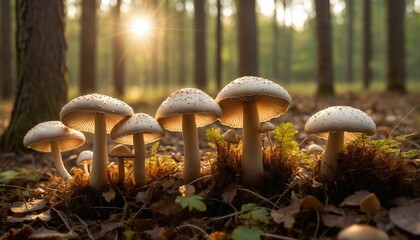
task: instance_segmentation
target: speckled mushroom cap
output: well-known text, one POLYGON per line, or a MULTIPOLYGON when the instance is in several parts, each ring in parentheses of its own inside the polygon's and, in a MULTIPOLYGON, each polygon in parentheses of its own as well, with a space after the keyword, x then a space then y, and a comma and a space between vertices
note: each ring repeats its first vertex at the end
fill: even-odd
POLYGON ((332 132, 345 131, 345 139, 350 140, 354 139, 362 133, 369 135, 373 135, 376 130, 376 125, 372 119, 365 113, 358 109, 347 106, 333 106, 322 110, 316 113, 311 117, 307 121, 304 128, 305 132, 309 134, 313 134, 321 138, 328 139, 328 132, 332 132))
POLYGON ((222 112, 220 107, 211 96, 200 90, 195 88, 184 88, 176 91, 169 96, 159 107, 156 113, 155 117, 160 124, 166 129, 172 131, 182 131, 182 114, 195 114, 196 127, 201 127, 209 124, 217 120, 221 116, 222 112))
POLYGON ((273 118, 277 117, 286 112, 292 101, 290 96, 286 89, 272 81, 263 78, 250 76, 244 76, 231 82, 220 91, 215 100, 220 106, 223 112, 223 114, 220 119, 222 124, 232 127, 237 128, 243 127, 243 110, 242 103, 245 102, 255 101, 257 104, 259 117, 259 121, 262 122, 268 121, 273 118))
POLYGON ((85 163, 91 164, 92 162, 93 156, 93 152, 89 150, 85 150, 85 151, 80 152, 77 159, 77 164, 82 165, 85 163))
POLYGON ((259 131, 262 133, 269 132, 267 131, 272 131, 276 129, 275 125, 268 121, 266 122, 261 123, 259 131))
POLYGON ((109 151, 108 156, 110 157, 127 158, 132 158, 134 157, 134 153, 125 145, 121 144, 117 144, 109 151))
POLYGON ((71 150, 77 148, 82 145, 85 141, 85 137, 83 133, 78 131, 74 129, 69 128, 59 121, 46 121, 38 124, 28 131, 23 140, 24 146, 31 148, 37 151, 44 152, 51 152, 51 141, 57 141, 60 151, 66 151, 71 150))
POLYGON ((240 141, 238 136, 235 131, 236 130, 230 129, 229 130, 225 132, 222 136, 223 136, 224 140, 230 143, 238 144, 240 141))
POLYGON ((133 109, 129 105, 118 99, 101 94, 94 93, 77 97, 62 107, 60 114, 60 120, 66 125, 78 130, 94 133, 95 129, 95 114, 100 113, 105 114, 106 122, 106 129, 109 134, 114 125, 124 118, 134 114, 133 109))
POLYGON ((111 132, 111 139, 117 142, 125 144, 133 145, 133 139, 132 135, 136 133, 143 133, 143 136, 145 144, 153 142, 163 137, 165 133, 164 129, 163 129, 155 119, 149 115, 144 113, 137 113, 132 116, 123 120, 115 125, 111 132))
POLYGON ((371 239, 380 240, 388 240, 389 236, 383 231, 379 229, 369 225, 363 224, 354 224, 344 229, 343 229, 339 232, 337 236, 337 240, 351 240, 355 239, 360 240, 373 240, 371 239))

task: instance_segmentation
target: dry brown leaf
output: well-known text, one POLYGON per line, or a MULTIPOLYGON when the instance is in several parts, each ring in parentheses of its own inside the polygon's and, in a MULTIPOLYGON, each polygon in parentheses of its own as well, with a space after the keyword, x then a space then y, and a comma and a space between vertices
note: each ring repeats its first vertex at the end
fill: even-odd
POLYGON ((183 185, 179 187, 179 191, 183 197, 190 196, 194 195, 196 191, 194 186, 192 185, 187 184, 183 185))
POLYGON ((326 213, 321 214, 321 218, 324 224, 325 225, 329 227, 334 227, 343 228, 351 225, 355 223, 359 223, 365 219, 365 215, 359 215, 352 212, 348 212, 343 215, 338 215, 334 214, 326 213))
POLYGON ((150 201, 150 196, 145 192, 138 192, 136 195, 135 200, 136 198, 136 202, 138 202, 149 203, 150 201))
POLYGON ((346 197, 340 205, 340 207, 351 206, 359 206, 361 202, 364 198, 370 194, 371 194, 369 191, 365 190, 361 190, 354 193, 354 194, 347 197, 346 197))
POLYGON ((144 231, 145 233, 149 235, 152 240, 166 240, 167 238, 164 234, 166 229, 164 227, 160 227, 156 226, 152 229, 144 231))
POLYGON ((233 200, 237 194, 238 186, 237 184, 232 184, 224 190, 224 191, 221 195, 222 198, 224 202, 229 202, 229 203, 233 201, 233 200))
POLYGON ((405 230, 415 235, 420 235, 420 203, 417 203, 412 205, 393 208, 389 210, 389 216, 391 220, 394 224, 400 228, 405 230))
POLYGON ((161 183, 162 189, 163 191, 167 191, 166 190, 173 187, 176 181, 175 179, 171 178, 167 180, 165 180, 165 181, 161 183))
POLYGON ((172 198, 166 197, 157 202, 155 202, 150 205, 150 209, 152 212, 156 212, 161 214, 165 216, 171 216, 180 214, 182 210, 181 206, 178 204, 174 202, 176 201, 172 198))
POLYGON ((64 240, 76 238, 78 237, 77 233, 71 231, 67 233, 62 233, 52 230, 50 230, 44 227, 41 227, 33 232, 30 236, 29 234, 29 239, 43 239, 43 240, 47 239, 64 240))
MULTIPOLYGON (((290 206, 287 207, 276 211, 277 210, 273 210, 269 213, 273 219, 273 221, 279 224, 283 223, 285 228, 290 229, 292 228, 295 222, 295 215, 300 212, 300 210, 301 200, 295 198, 290 206)), ((292 199, 294 198, 293 196, 292 199)))
POLYGON ((115 195, 115 190, 111 188, 109 191, 105 192, 102 193, 102 197, 106 200, 105 201, 109 203, 110 202, 114 199, 116 194, 115 195))
POLYGON ((7 217, 7 221, 10 222, 15 223, 27 221, 33 221, 37 219, 39 219, 44 222, 50 221, 51 217, 50 213, 50 209, 46 211, 39 214, 34 213, 30 214, 27 215, 23 217, 19 217, 9 216, 7 217))
POLYGON ((47 202, 42 199, 33 199, 35 200, 24 202, 18 201, 14 202, 12 208, 11 206, 11 211, 14 213, 26 213, 34 211, 40 210, 45 207, 46 203, 47 202))

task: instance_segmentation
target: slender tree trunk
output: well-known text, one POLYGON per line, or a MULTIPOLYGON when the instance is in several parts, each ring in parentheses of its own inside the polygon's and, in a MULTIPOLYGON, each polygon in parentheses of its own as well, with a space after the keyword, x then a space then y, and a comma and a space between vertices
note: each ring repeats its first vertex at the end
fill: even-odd
POLYGON ((164 17, 163 15, 164 21, 163 32, 164 36, 163 37, 164 41, 163 50, 164 55, 163 62, 163 77, 165 84, 165 94, 169 92, 170 92, 170 83, 171 85, 170 76, 170 42, 171 44, 170 35, 170 26, 169 28, 170 22, 170 1, 168 0, 164 0, 164 17))
POLYGON ((16 0, 17 29, 16 36, 17 58, 17 92, 12 113, 11 122, 0 139, 0 152, 19 152, 28 150, 22 145, 23 138, 27 131, 37 124, 44 121, 58 119, 59 113, 67 98, 67 87, 65 79, 66 69, 65 53, 67 48, 64 33, 65 17, 64 8, 64 4, 62 0, 45 0, 41 1, 25 0, 16 0))
POLYGON ((316 28, 317 50, 317 74, 316 76, 318 88, 317 89, 317 95, 334 95, 333 78, 332 43, 331 34, 332 30, 331 23, 330 4, 329 1, 319 1, 315 1, 316 19, 316 28))
POLYGON ((222 9, 221 0, 217 0, 217 11, 216 32, 216 85, 218 90, 221 90, 222 86, 222 43, 223 45, 222 38, 222 9))
POLYGON ((195 19, 194 17, 195 25, 195 70, 194 79, 196 87, 200 89, 205 90, 207 86, 207 78, 206 55, 206 42, 205 33, 206 29, 205 24, 205 0, 194 0, 194 7, 195 19))
POLYGON ((12 58, 11 35, 11 28, 12 24, 11 19, 11 0, 0 0, 0 35, 0 44, 1 48, 0 55, 0 74, 1 72, 0 81, 0 94, 1 100, 11 100, 13 96, 14 90, 14 85, 12 75, 12 58))
MULTIPOLYGON (((291 21, 289 28, 288 26, 287 28, 285 24, 284 26, 285 34, 284 33, 285 43, 285 51, 284 70, 284 81, 286 82, 290 82, 291 80, 291 68, 292 48, 293 25, 291 21)), ((294 19, 291 17, 293 17, 292 4, 290 4, 289 7, 290 19, 294 19)), ((284 11, 286 14, 286 10, 287 4, 286 0, 283 0, 283 5, 284 11)))
POLYGON ((251 75, 258 76, 258 64, 257 41, 257 28, 256 23, 255 4, 255 0, 242 0, 237 4, 238 24, 238 35, 239 57, 239 76, 251 75))
MULTIPOLYGON (((151 44, 151 49, 152 59, 150 84, 153 88, 155 92, 159 86, 159 73, 158 75, 159 67, 158 69, 159 63, 159 46, 160 42, 155 39, 154 40, 151 44)), ((159 5, 158 1, 154 0, 151 0, 151 4, 152 10, 155 14, 154 23, 156 27, 156 31, 158 31, 160 22, 158 21, 158 17, 156 17, 158 10, 159 5)), ((157 32, 154 34, 158 34, 157 32)))
POLYGON ((178 50, 179 58, 178 77, 178 81, 180 86, 184 87, 187 83, 186 78, 186 53, 185 55, 186 49, 186 37, 185 37, 187 32, 186 29, 186 17, 185 0, 181 0, 183 7, 182 11, 180 11, 179 16, 179 33, 178 46, 179 52, 178 50))
POLYGON ((123 24, 121 17, 121 6, 122 0, 118 0, 114 8, 114 27, 113 50, 113 75, 114 91, 118 97, 123 97, 125 92, 125 67, 124 44, 124 37, 122 28, 123 24))
POLYGON ((346 7, 348 12, 348 16, 347 37, 347 75, 346 73, 347 82, 352 83, 353 81, 353 30, 354 8, 354 4, 353 0, 347 0, 346 5, 346 7))
POLYGON ((277 9, 278 11, 277 4, 277 0, 274 0, 274 5, 273 24, 273 47, 272 51, 273 55, 273 79, 278 80, 279 80, 279 73, 280 69, 279 64, 279 40, 280 42, 279 35, 279 25, 277 19, 277 9))
POLYGON ((388 41, 387 48, 388 58, 387 63, 388 67, 387 72, 387 85, 386 87, 387 91, 391 91, 395 92, 406 93, 405 72, 405 51, 404 24, 405 4, 405 0, 388 0, 388 7, 387 22, 388 30, 387 35, 388 41))
POLYGON ((363 64, 362 68, 363 74, 363 80, 364 88, 367 89, 369 88, 371 80, 371 71, 370 67, 371 55, 371 0, 364 0, 363 4, 363 60, 362 64, 363 64))
POLYGON ((96 88, 95 83, 95 76, 96 56, 95 58, 96 50, 96 0, 81 0, 82 5, 81 24, 81 48, 80 71, 80 93, 85 94, 95 92, 96 88))

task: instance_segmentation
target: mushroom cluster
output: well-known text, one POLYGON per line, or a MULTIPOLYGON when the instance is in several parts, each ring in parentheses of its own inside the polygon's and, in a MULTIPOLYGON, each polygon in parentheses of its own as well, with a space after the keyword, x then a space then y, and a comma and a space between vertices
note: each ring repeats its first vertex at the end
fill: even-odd
MULTIPOLYGON (((172 93, 161 103, 154 117, 144 113, 135 113, 129 105, 118 99, 96 93, 79 96, 64 105, 59 116, 60 120, 40 123, 28 132, 24 139, 24 145, 35 150, 52 153, 55 167, 59 176, 65 179, 72 178, 65 168, 61 159, 61 152, 78 148, 84 143, 85 137, 82 132, 94 133, 93 149, 81 152, 77 160, 78 164, 83 165, 85 175, 90 176, 90 186, 99 191, 109 183, 107 171, 109 157, 118 159, 118 182, 123 185, 125 177, 124 159, 133 157, 133 181, 136 187, 142 187, 147 184, 146 167, 146 144, 156 141, 164 137, 166 131, 182 132, 184 152, 183 178, 187 182, 192 182, 200 177, 201 163, 197 128, 203 127, 219 120, 222 124, 232 128, 223 135, 226 145, 226 156, 230 150, 230 144, 237 144, 242 141, 241 150, 242 182, 249 186, 258 186, 262 181, 264 170, 262 158, 262 134, 267 138, 271 153, 273 149, 269 132, 277 128, 270 121, 286 112, 293 101, 287 90, 278 84, 263 78, 251 76, 245 76, 234 80, 225 86, 214 99, 206 93, 196 88, 182 88, 172 93), (107 149, 108 133, 116 146, 109 153, 107 149), (233 128, 242 128, 242 136, 238 137, 233 128), (134 145, 134 154, 129 148, 125 145, 134 145)), ((333 106, 320 111, 309 118, 305 126, 305 133, 327 139, 325 150, 318 146, 311 146, 307 152, 315 154, 316 161, 321 154, 321 167, 319 173, 320 178, 324 179, 332 175, 337 167, 337 155, 343 148, 345 142, 363 134, 373 135, 377 126, 368 115, 357 109, 347 106, 333 106)))

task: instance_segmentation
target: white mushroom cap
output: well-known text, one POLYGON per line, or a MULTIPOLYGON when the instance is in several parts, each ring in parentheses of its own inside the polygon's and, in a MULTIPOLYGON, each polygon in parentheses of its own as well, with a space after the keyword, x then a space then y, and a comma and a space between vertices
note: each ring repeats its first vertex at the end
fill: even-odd
POLYGON ((136 133, 143 133, 143 136, 145 144, 153 142, 161 138, 165 135, 165 131, 154 118, 147 114, 143 113, 137 113, 132 116, 121 121, 112 129, 111 133, 111 137, 114 141, 125 144, 133 145, 133 139, 132 135, 136 133))
POLYGON ((373 240, 371 239, 380 240, 388 240, 389 236, 383 231, 379 229, 369 225, 361 224, 355 224, 343 229, 339 232, 337 236, 337 240, 373 240))
POLYGON ((69 128, 59 121, 46 121, 48 122, 43 122, 35 126, 27 132, 23 140, 24 146, 31 148, 37 151, 44 152, 51 152, 51 141, 56 141, 61 151, 68 151, 79 147, 85 142, 85 138, 84 134, 74 129, 69 128))
POLYGON ((132 158, 134 157, 134 153, 125 145, 121 144, 117 144, 109 151, 108 155, 109 157, 126 158, 132 158))
POLYGON ((355 139, 359 134, 357 133, 363 133, 369 135, 373 135, 376 130, 376 125, 372 119, 365 113, 358 109, 353 108, 348 106, 333 106, 322 110, 313 115, 305 124, 305 132, 309 134, 313 134, 321 138, 328 139, 328 132, 345 132, 345 139, 350 140, 355 139))
POLYGON ((92 162, 93 156, 93 152, 89 150, 85 150, 85 151, 80 152, 77 159, 77 164, 82 165, 86 163, 87 164, 91 164, 92 162))
POLYGON ((273 118, 277 117, 286 112, 292 101, 290 96, 286 89, 279 85, 269 80, 262 78, 250 76, 244 76, 231 82, 222 89, 216 97, 216 101, 220 106, 223 112, 223 114, 220 119, 223 124, 235 128, 239 128, 243 127, 243 112, 242 103, 253 101, 257 102, 259 121, 262 122, 268 121, 273 118))
POLYGON ((235 144, 238 144, 240 141, 237 134, 234 129, 230 129, 223 134, 224 141, 235 144))
POLYGON ((118 99, 101 94, 94 93, 77 97, 62 107, 60 114, 60 118, 63 123, 68 126, 79 130, 94 133, 95 131, 95 114, 100 113, 105 114, 107 134, 109 133, 115 124, 124 118, 133 115, 133 109, 129 105, 118 99))
POLYGON ((262 133, 263 133, 275 130, 276 129, 275 125, 268 121, 266 122, 261 123, 260 128, 259 132, 260 131, 262 133))
POLYGON ((217 120, 222 113, 220 106, 215 102, 213 98, 201 90, 194 88, 184 88, 176 91, 169 96, 159 107, 155 116, 158 122, 166 129, 172 131, 182 131, 182 114, 195 114, 196 127, 201 127, 209 124, 217 120))
POLYGON ((323 152, 325 150, 322 147, 316 144, 311 144, 308 148, 308 153, 311 154, 319 154, 323 152))

